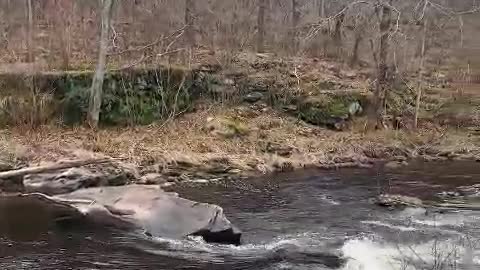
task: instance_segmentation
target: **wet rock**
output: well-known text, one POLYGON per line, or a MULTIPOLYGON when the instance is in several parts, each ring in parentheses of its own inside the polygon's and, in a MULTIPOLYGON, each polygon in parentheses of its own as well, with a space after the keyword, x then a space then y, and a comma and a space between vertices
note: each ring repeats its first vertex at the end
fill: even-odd
POLYGON ((375 204, 384 207, 392 208, 413 207, 423 207, 423 201, 417 198, 408 196, 401 195, 387 194, 381 194, 381 195, 371 201, 375 204))
POLYGON ((263 99, 263 94, 259 92, 253 92, 248 94, 244 97, 244 101, 251 103, 255 103, 263 99))
MULTIPOLYGON (((233 226, 223 213, 223 209, 215 205, 195 202, 181 198, 177 194, 164 192, 159 187, 132 185, 130 186, 94 188, 79 190, 68 194, 53 196, 42 195, 38 193, 6 197, 0 197, 0 201, 4 203, 0 204, 0 230, 12 226, 31 226, 36 227, 38 223, 32 223, 28 216, 23 216, 15 221, 19 224, 12 224, 12 220, 17 216, 18 211, 25 213, 35 213, 43 209, 45 214, 37 217, 42 220, 42 224, 69 220, 70 224, 82 224, 86 223, 113 227, 126 230, 144 231, 146 235, 174 239, 181 239, 190 235, 201 236, 208 242, 231 244, 240 244, 241 232, 233 226)), ((0 235, 6 232, 0 231, 0 235)))
POLYGON ((457 198, 462 196, 463 195, 459 192, 455 191, 446 191, 439 193, 438 196, 444 199, 449 198, 457 198))

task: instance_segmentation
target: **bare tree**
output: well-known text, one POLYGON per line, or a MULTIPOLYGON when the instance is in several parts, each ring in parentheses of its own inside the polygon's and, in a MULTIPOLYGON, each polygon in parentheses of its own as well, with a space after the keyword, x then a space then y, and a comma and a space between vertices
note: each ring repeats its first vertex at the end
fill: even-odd
POLYGON ((90 92, 90 97, 88 119, 89 125, 93 128, 97 128, 99 121, 102 102, 103 89, 103 85, 106 66, 107 55, 109 40, 109 33, 112 10, 113 4, 113 0, 101 0, 102 5, 101 22, 101 28, 100 43, 96 70, 94 75, 90 92))
POLYGON ((336 56, 337 56, 341 55, 342 47, 342 30, 345 19, 345 13, 341 13, 340 15, 336 17, 335 22, 335 26, 334 31, 332 34, 333 45, 335 46, 336 56))
POLYGON ((292 27, 291 31, 292 45, 292 49, 294 53, 296 53, 298 49, 298 38, 297 33, 298 27, 300 20, 300 14, 298 0, 292 0, 292 27))
POLYGON ((257 24, 258 31, 257 36, 257 52, 261 53, 265 51, 265 32, 266 34, 265 25, 265 16, 267 5, 267 0, 259 0, 259 2, 257 24))
POLYGON ((26 1, 27 9, 26 7, 28 21, 27 26, 27 62, 34 62, 34 54, 33 33, 34 24, 33 19, 33 9, 32 0, 28 0, 26 1))
POLYGON ((326 17, 325 6, 325 0, 319 0, 319 15, 321 18, 325 18, 326 17))
POLYGON ((419 79, 417 92, 415 108, 414 121, 414 128, 416 129, 418 126, 418 120, 420 108, 422 94, 424 65, 425 57, 426 44, 426 40, 428 24, 428 19, 426 18, 423 24, 423 32, 421 50, 420 60, 419 71, 419 79))
POLYGON ((352 54, 350 60, 350 66, 353 67, 357 65, 359 61, 359 52, 361 44, 365 38, 368 21, 368 16, 364 14, 360 13, 355 17, 354 22, 353 33, 354 41, 352 50, 352 54))
POLYGON ((195 23, 195 9, 196 11, 195 5, 195 1, 193 0, 185 0, 185 15, 186 35, 188 40, 189 46, 194 47, 196 46, 196 42, 197 42, 196 38, 195 23))
POLYGON ((69 30, 70 26, 70 22, 71 18, 67 15, 72 11, 74 2, 70 1, 55 1, 55 7, 58 12, 55 21, 55 28, 58 34, 58 40, 60 44, 62 67, 63 70, 68 70, 70 65, 70 36, 71 34, 69 30))
POLYGON ((385 4, 381 4, 375 8, 377 13, 381 12, 379 25, 380 37, 377 60, 377 73, 374 94, 373 107, 370 113, 369 118, 368 129, 383 128, 383 117, 385 102, 386 90, 388 86, 388 64, 387 60, 389 49, 389 36, 390 32, 392 11, 390 6, 385 4))

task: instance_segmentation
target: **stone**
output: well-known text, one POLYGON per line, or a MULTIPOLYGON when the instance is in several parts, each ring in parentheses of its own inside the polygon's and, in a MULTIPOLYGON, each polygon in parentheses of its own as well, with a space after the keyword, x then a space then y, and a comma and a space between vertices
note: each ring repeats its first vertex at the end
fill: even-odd
POLYGON ((355 96, 333 95, 319 95, 301 98, 297 102, 298 108, 297 117, 310 124, 327 127, 327 128, 339 131, 344 130, 349 128, 349 123, 352 117, 351 113, 360 113, 360 103, 355 96))
POLYGON ((253 92, 248 94, 244 97, 244 101, 248 102, 249 103, 255 103, 259 101, 263 98, 263 94, 259 92, 253 92))
POLYGON ((0 237, 16 233, 12 228, 30 228, 34 230, 47 230, 53 225, 62 224, 66 222, 71 226, 88 224, 100 226, 106 226, 129 231, 142 231, 148 236, 175 239, 182 239, 188 236, 200 236, 207 242, 239 245, 241 238, 241 233, 226 217, 221 207, 215 205, 191 201, 179 197, 174 193, 168 193, 155 186, 128 185, 130 186, 93 188, 85 189, 62 195, 50 196, 38 193, 0 197, 0 237), (20 211, 23 215, 16 215, 20 211))
POLYGON ((357 101, 350 103, 350 104, 348 108, 348 112, 350 116, 355 116, 361 114, 363 112, 363 108, 362 107, 358 101, 357 101))
POLYGON ((25 191, 30 193, 37 192, 52 195, 72 192, 81 188, 97 186, 100 184, 103 175, 93 173, 86 169, 80 168, 73 168, 62 171, 60 174, 56 173, 46 173, 30 175, 25 176, 23 182, 25 187, 25 191))
POLYGON ((52 173, 45 173, 32 175, 28 175, 23 178, 23 185, 26 192, 31 193, 37 192, 52 195, 68 193, 83 188, 102 186, 119 186, 127 184, 129 178, 122 171, 113 171, 108 173, 98 172, 94 172, 86 168, 72 168, 70 169, 64 170, 60 173, 56 172, 52 173))
POLYGON ((142 176, 139 183, 141 184, 150 185, 157 185, 166 183, 167 181, 161 174, 153 173, 149 173, 143 176, 142 176))
POLYGON ((381 194, 381 195, 374 199, 373 202, 377 205, 384 207, 394 208, 403 207, 423 207, 423 201, 417 198, 408 196, 392 194, 381 194))

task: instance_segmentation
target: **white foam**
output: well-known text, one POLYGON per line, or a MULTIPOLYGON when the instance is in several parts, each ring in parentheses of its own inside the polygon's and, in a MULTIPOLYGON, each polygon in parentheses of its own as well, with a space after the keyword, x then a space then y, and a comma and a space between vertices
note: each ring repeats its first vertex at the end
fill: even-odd
POLYGON ((465 225, 465 219, 463 215, 441 215, 443 216, 439 216, 424 218, 422 219, 418 218, 412 219, 412 223, 413 222, 417 224, 429 226, 434 227, 440 227, 447 226, 460 227, 464 225, 465 225))
POLYGON ((184 240, 178 240, 162 238, 153 238, 154 242, 168 246, 160 250, 158 248, 140 247, 146 251, 154 254, 174 257, 180 257, 189 259, 193 259, 201 261, 212 261, 217 262, 222 260, 226 256, 240 257, 245 259, 262 257, 279 250, 286 249, 293 251, 305 251, 326 250, 327 239, 323 238, 318 234, 314 233, 301 233, 299 234, 283 236, 266 243, 252 244, 247 244, 238 246, 230 245, 219 245, 206 243, 201 237, 190 237, 184 240), (196 255, 193 258, 192 253, 196 255))
POLYGON ((465 266, 464 269, 468 270, 479 269, 479 258, 480 254, 474 254, 475 250, 471 247, 465 248, 457 241, 452 240, 438 241, 433 241, 416 245, 405 245, 389 243, 379 243, 365 237, 364 239, 355 239, 347 241, 342 249, 343 254, 347 261, 342 270, 406 270, 431 269, 436 259, 435 252, 438 256, 437 259, 443 260, 447 263, 454 263, 465 266))
POLYGON ((402 226, 385 223, 378 221, 363 221, 360 223, 366 224, 378 226, 385 227, 396 230, 403 231, 416 231, 417 229, 413 227, 402 226))

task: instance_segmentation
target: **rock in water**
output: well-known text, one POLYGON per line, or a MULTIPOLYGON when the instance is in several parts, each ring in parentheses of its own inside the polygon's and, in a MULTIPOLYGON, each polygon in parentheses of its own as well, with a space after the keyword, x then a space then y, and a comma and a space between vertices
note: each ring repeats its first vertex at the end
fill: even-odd
POLYGON ((392 194, 382 194, 377 197, 378 198, 373 199, 373 203, 383 207, 395 208, 408 207, 424 207, 424 205, 423 201, 417 198, 408 196, 392 194))
MULTIPOLYGON (((70 213, 64 210, 66 206, 71 210, 72 216, 79 214, 87 220, 95 223, 124 229, 143 230, 149 236, 180 239, 190 235, 201 236, 208 242, 240 245, 241 232, 233 226, 223 213, 223 209, 215 205, 195 202, 178 197, 175 193, 168 193, 155 186, 146 186, 132 185, 130 186, 94 188, 79 190, 72 193, 50 197, 45 195, 31 194, 16 196, 10 198, 29 200, 42 196, 42 204, 48 204, 49 213, 62 212, 62 219, 66 219, 65 213, 70 213), (60 206, 62 211, 56 211, 60 206)), ((0 217, 8 219, 8 214, 15 211, 1 211, 0 217)), ((30 204, 31 207, 40 207, 40 204, 30 204)))

